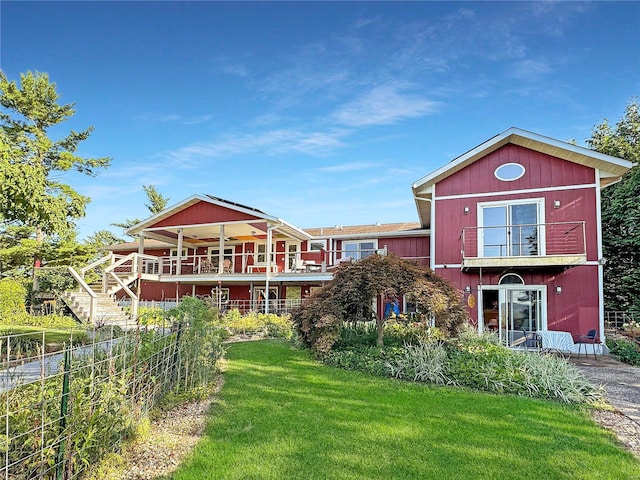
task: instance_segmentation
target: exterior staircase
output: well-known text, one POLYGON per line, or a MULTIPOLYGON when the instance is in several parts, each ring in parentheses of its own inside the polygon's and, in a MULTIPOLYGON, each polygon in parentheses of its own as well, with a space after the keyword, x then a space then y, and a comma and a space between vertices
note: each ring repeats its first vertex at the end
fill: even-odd
POLYGON ((124 327, 132 323, 131 316, 120 307, 110 294, 94 290, 96 297, 95 310, 93 313, 94 320, 91 319, 91 307, 92 297, 88 292, 82 291, 71 291, 67 292, 62 296, 63 300, 80 321, 85 322, 93 323, 99 326, 106 325, 114 325, 124 327))
POLYGON ((63 300, 80 320, 97 325, 117 325, 121 326, 132 325, 137 315, 139 300, 135 292, 130 289, 136 280, 143 277, 142 261, 158 261, 157 257, 135 253, 126 256, 110 254, 95 261, 77 272, 69 265, 68 270, 78 283, 80 287, 79 291, 69 291, 62 296, 63 300), (123 292, 132 300, 132 310, 131 314, 125 312, 114 299, 117 292, 123 292), (89 284, 85 283, 85 276, 88 272, 95 272, 100 274, 101 278, 100 282, 89 284), (101 270, 96 269, 101 266, 101 270))

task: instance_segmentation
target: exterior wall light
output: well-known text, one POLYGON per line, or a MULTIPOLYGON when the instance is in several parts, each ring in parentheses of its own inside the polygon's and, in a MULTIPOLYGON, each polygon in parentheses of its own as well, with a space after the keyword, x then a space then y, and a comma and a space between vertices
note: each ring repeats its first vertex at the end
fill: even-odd
POLYGON ((471 293, 471 288, 470 286, 466 286, 464 290, 464 292, 468 294, 471 293))
POLYGON ((561 203, 560 204, 560 200, 554 200, 554 208, 559 208, 561 203))
POLYGON ((556 295, 557 294, 561 294, 562 290, 562 287, 559 285, 558 284, 555 288, 556 295))
POLYGON ((466 206, 464 208, 464 214, 467 215, 469 214, 469 208, 470 207, 466 206))

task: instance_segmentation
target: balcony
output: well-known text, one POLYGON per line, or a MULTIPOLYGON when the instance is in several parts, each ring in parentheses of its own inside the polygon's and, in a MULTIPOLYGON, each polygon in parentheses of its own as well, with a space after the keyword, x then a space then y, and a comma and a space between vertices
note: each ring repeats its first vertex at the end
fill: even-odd
POLYGON ((562 269, 581 264, 586 263, 586 242, 584 221, 579 222, 563 222, 539 224, 508 225, 485 227, 464 227, 462 233, 462 269, 466 271, 483 268, 492 269, 520 268, 527 269, 557 268, 562 269))

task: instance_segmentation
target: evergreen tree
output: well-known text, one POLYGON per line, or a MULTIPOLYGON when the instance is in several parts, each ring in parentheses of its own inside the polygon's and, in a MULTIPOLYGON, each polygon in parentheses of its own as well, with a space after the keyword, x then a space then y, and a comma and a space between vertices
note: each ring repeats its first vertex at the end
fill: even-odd
POLYGON ((636 98, 627 107, 624 116, 616 123, 615 127, 610 126, 606 119, 595 127, 591 137, 587 142, 591 148, 600 152, 628 160, 635 163, 631 170, 625 174, 620 182, 603 190, 602 195, 602 218, 603 252, 607 261, 604 271, 604 286, 605 308, 609 310, 633 311, 640 312, 640 165, 640 107, 636 98))

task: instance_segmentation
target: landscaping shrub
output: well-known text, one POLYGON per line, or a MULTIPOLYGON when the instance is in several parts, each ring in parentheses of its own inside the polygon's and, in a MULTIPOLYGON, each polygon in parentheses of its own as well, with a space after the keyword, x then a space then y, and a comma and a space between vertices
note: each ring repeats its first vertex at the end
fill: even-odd
POLYGON ((421 342, 416 345, 407 345, 400 360, 388 365, 390 373, 395 377, 431 383, 463 386, 483 391, 557 400, 566 403, 593 403, 602 399, 601 391, 593 386, 576 367, 563 359, 531 352, 513 351, 479 338, 472 341, 454 341, 446 344, 439 342, 421 342))
POLYGON ((448 378, 446 374, 447 353, 441 342, 424 342, 420 341, 417 345, 408 344, 403 348, 402 353, 394 362, 389 362, 386 364, 387 370, 393 377, 403 379, 438 384, 444 384, 448 383, 448 378))
POLYGON ((607 339, 606 342, 611 354, 618 359, 623 362, 631 365, 640 366, 640 355, 639 346, 628 340, 613 340, 607 339))
POLYGON ((0 323, 5 325, 12 324, 19 324, 24 318, 28 316, 25 306, 25 301, 27 292, 24 286, 19 282, 10 278, 5 278, 0 280, 0 323))
MULTIPOLYGON (((166 323, 165 313, 163 309, 159 307, 148 307, 140 306, 138 309, 138 314, 137 321, 138 325, 145 326, 162 326, 166 323)), ((130 306, 126 308, 130 310, 130 306)))
POLYGON ((289 315, 280 315, 272 313, 250 312, 246 314, 242 314, 238 309, 232 309, 225 312, 220 319, 220 324, 227 330, 229 335, 239 334, 246 335, 257 335, 274 338, 281 338, 289 340, 293 337, 293 328, 289 315))
POLYGON ((600 390, 591 385, 577 368, 563 359, 531 352, 514 351, 499 345, 495 334, 478 334, 470 328, 461 329, 457 339, 448 339, 436 328, 416 331, 413 325, 390 324, 386 327, 389 331, 385 336, 385 347, 375 347, 376 338, 374 325, 364 323, 346 326, 341 330, 332 350, 323 356, 323 362, 329 365, 352 370, 359 370, 413 381, 462 386, 483 391, 557 400, 566 403, 594 403, 602 398, 600 390))
POLYGON ((400 347, 388 347, 366 346, 362 345, 346 350, 334 350, 327 354, 323 359, 323 363, 332 366, 348 370, 356 370, 382 376, 389 376, 389 371, 388 364, 397 362, 404 350, 400 347))

